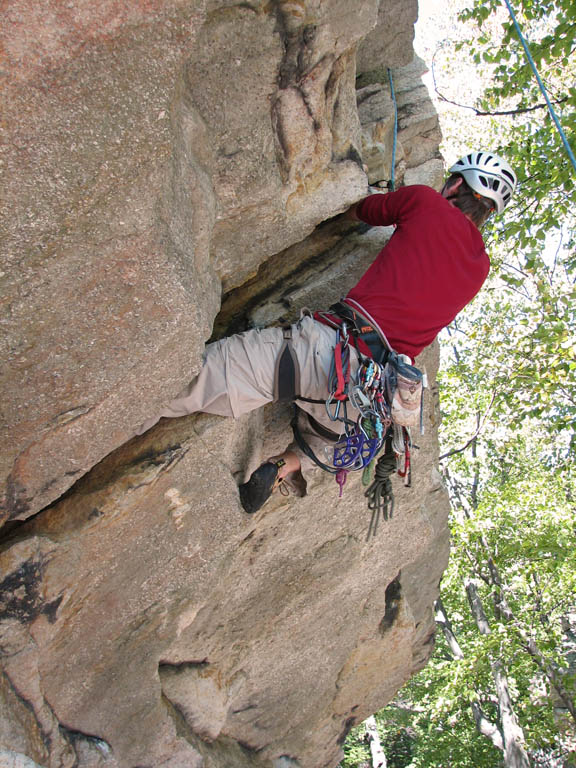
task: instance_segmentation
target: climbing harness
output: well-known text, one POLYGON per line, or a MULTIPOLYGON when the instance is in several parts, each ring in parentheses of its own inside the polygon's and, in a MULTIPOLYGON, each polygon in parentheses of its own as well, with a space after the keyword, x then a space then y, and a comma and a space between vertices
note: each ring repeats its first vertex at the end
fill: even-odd
MULTIPOLYGON (((369 355, 372 365, 366 370, 360 369, 360 374, 366 376, 368 380, 360 382, 361 387, 366 382, 370 390, 372 375, 378 385, 372 397, 380 408, 380 415, 384 417, 382 410, 382 403, 387 402, 391 410, 385 416, 393 422, 405 427, 419 427, 422 432, 422 400, 423 390, 426 385, 425 377, 411 362, 407 356, 397 354, 376 322, 359 303, 348 297, 332 305, 327 313, 318 313, 318 317, 325 323, 339 330, 344 322, 349 326, 359 355, 369 355)), ((356 402, 357 390, 352 390, 353 405, 361 409, 356 402)))
POLYGON ((350 381, 350 338, 347 324, 344 320, 338 331, 338 340, 335 346, 333 361, 329 378, 329 395, 326 401, 326 408, 329 419, 341 425, 341 436, 333 446, 332 461, 341 496, 348 472, 362 470, 369 465, 382 446, 387 429, 391 422, 384 402, 383 391, 383 368, 373 361, 363 360, 354 381, 350 381), (355 421, 348 417, 348 401, 358 410, 359 415, 355 421))
POLYGON ((334 303, 327 312, 321 312, 317 313, 319 320, 339 331, 342 323, 346 323, 349 330, 352 334, 356 347, 360 353, 368 355, 376 362, 385 364, 388 356, 392 352, 392 348, 382 331, 374 320, 351 298, 334 303))
POLYGON ((385 405, 382 373, 384 367, 372 361, 364 360, 352 382, 350 375, 350 337, 345 320, 337 330, 338 336, 334 351, 329 378, 329 393, 325 403, 326 410, 329 420, 338 425, 338 432, 332 433, 310 419, 311 426, 323 437, 325 432, 330 432, 328 439, 332 441, 332 454, 330 462, 319 459, 305 440, 298 425, 298 406, 292 424, 296 442, 313 461, 324 470, 335 475, 341 497, 348 472, 362 470, 370 464, 382 446, 388 427, 391 422, 385 405), (349 417, 348 402, 360 412, 355 420, 349 417), (336 436, 335 440, 330 435, 336 436))
POLYGON ((523 34, 513 9, 509 0, 504 0, 507 7, 531 68, 534 74, 541 92, 543 95, 551 116, 560 135, 562 142, 574 169, 576 172, 576 160, 573 152, 551 102, 545 87, 538 72, 527 42, 523 34))
MULTIPOLYGON (((307 456, 325 471, 335 475, 341 498, 348 473, 354 471, 366 472, 388 439, 394 459, 394 472, 399 462, 398 473, 409 485, 410 475, 410 426, 422 426, 422 393, 424 378, 421 372, 409 363, 407 358, 396 353, 373 318, 350 298, 333 304, 326 313, 318 313, 321 320, 336 330, 337 338, 328 379, 329 391, 325 404, 327 415, 338 431, 327 430, 309 417, 310 424, 315 431, 332 443, 330 460, 322 461, 314 452, 303 436, 298 423, 299 410, 296 404, 292 425, 296 442, 307 456), (359 364, 355 374, 351 377, 350 362, 350 346, 352 342, 357 349, 359 364), (349 417, 349 404, 359 414, 354 418, 349 417)), ((371 504, 376 504, 376 517, 371 528, 375 530, 380 512, 387 520, 386 505, 382 506, 382 497, 388 495, 388 485, 382 485, 382 467, 391 467, 391 459, 379 465, 379 482, 367 496, 371 504)), ((320 402, 297 396, 296 401, 320 402)))

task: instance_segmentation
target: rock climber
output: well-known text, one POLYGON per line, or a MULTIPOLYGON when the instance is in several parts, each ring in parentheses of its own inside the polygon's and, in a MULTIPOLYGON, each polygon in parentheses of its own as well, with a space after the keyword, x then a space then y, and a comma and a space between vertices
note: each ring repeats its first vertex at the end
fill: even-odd
MULTIPOLYGON (((396 231, 357 284, 340 303, 326 313, 303 311, 300 320, 289 329, 275 328, 255 329, 223 339, 207 346, 201 372, 171 403, 137 430, 141 435, 163 417, 178 417, 198 412, 237 417, 279 398, 279 362, 288 343, 296 369, 300 431, 314 451, 322 451, 336 435, 324 403, 328 396, 328 379, 336 341, 337 327, 347 317, 338 310, 352 307, 379 329, 396 352, 415 359, 477 294, 489 273, 490 262, 479 230, 494 210, 500 214, 510 201, 516 187, 516 176, 506 161, 492 152, 474 151, 455 162, 440 193, 424 185, 407 186, 388 193, 373 193, 352 206, 343 216, 375 226, 396 226, 396 231)), ((261 508, 279 484, 301 497, 307 492, 303 472, 314 464, 295 442, 287 450, 263 463, 239 489, 242 506, 250 514, 261 508)), ((350 369, 352 377, 358 366, 359 354, 373 356, 375 347, 358 338, 350 351, 350 369)))

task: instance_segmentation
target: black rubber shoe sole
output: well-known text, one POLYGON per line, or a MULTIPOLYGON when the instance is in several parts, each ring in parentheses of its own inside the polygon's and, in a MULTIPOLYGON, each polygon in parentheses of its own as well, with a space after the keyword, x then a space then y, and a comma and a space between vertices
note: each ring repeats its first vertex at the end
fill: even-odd
POLYGON ((247 482, 239 486, 239 492, 241 503, 246 513, 253 514, 259 510, 271 496, 280 469, 276 463, 266 462, 256 469, 247 482))

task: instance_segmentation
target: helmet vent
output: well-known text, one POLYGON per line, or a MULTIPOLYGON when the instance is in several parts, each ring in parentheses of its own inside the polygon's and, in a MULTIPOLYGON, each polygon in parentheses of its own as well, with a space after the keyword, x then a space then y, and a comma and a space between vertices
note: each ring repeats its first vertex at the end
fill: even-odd
POLYGON ((513 195, 516 184, 516 176, 513 170, 503 158, 493 152, 474 150, 467 155, 459 159, 454 165, 449 168, 450 173, 456 173, 462 176, 468 185, 476 193, 493 201, 498 212, 502 212, 513 195))

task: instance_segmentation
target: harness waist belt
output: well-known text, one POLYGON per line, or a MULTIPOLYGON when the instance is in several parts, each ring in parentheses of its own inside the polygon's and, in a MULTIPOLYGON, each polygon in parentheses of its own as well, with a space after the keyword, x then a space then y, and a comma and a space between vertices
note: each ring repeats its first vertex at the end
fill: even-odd
MULTIPOLYGON (((390 349, 382 340, 379 330, 358 312, 346 304, 341 301, 331 305, 328 311, 342 322, 346 322, 351 330, 354 340, 362 342, 365 349, 359 348, 358 343, 354 345, 365 355, 367 350, 370 357, 376 362, 383 364, 385 363, 390 353, 390 349)), ((318 319, 322 320, 321 314, 318 319)))

